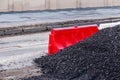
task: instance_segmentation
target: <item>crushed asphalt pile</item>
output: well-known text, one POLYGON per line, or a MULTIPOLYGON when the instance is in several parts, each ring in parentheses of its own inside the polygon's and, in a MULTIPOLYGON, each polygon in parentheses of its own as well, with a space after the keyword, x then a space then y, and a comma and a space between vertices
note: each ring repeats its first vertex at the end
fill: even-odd
POLYGON ((118 25, 112 28, 108 28, 101 30, 95 34, 89 37, 84 40, 79 42, 56 53, 52 55, 41 57, 43 58, 38 58, 34 60, 37 66, 41 68, 43 73, 43 75, 42 76, 32 77, 25 79, 22 80, 120 80, 120 25, 118 25))

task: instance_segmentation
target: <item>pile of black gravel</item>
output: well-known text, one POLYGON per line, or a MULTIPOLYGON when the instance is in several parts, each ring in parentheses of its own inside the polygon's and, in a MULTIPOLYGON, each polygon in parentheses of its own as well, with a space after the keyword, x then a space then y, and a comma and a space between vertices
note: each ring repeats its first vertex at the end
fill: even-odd
POLYGON ((120 25, 110 28, 104 29, 93 35, 89 37, 84 40, 77 43, 58 52, 52 55, 48 56, 43 56, 45 57, 35 59, 35 62, 38 67, 42 68, 44 75, 36 77, 32 77, 24 80, 120 80, 120 25))

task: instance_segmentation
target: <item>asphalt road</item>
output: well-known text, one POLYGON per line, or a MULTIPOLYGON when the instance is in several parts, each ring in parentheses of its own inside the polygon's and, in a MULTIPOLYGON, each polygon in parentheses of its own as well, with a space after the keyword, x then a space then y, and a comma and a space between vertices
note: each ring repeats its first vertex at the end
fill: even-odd
POLYGON ((108 7, 103 8, 91 8, 85 9, 87 8, 83 9, 72 9, 60 10, 44 11, 37 11, 21 12, 13 13, 9 13, 3 14, 5 13, 0 13, 0 29, 1 27, 5 28, 3 27, 7 27, 9 26, 10 28, 10 25, 21 25, 25 23, 25 24, 36 23, 44 23, 48 22, 46 23, 55 22, 67 21, 74 20, 81 20, 96 19, 115 17, 120 17, 120 7, 108 7))

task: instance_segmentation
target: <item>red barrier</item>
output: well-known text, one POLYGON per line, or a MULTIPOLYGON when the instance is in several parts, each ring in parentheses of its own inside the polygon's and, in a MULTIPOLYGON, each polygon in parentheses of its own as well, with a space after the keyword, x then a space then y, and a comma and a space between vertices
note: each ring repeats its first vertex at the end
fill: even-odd
POLYGON ((58 51, 59 50, 69 46, 87 37, 97 32, 98 30, 98 26, 96 25, 86 25, 84 26, 77 26, 73 27, 61 28, 52 29, 51 31, 51 35, 50 33, 49 37, 48 52, 48 54, 53 54, 53 53, 58 51))

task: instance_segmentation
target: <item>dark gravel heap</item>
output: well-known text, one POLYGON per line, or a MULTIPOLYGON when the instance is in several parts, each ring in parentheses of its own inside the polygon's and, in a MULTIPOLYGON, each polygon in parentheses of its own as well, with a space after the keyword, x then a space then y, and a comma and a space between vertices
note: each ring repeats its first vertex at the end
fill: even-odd
POLYGON ((77 43, 58 52, 52 55, 48 56, 43 56, 45 57, 35 59, 35 63, 36 63, 38 67, 42 68, 44 75, 36 77, 34 77, 27 79, 23 79, 26 80, 120 80, 120 25, 117 25, 116 27, 104 29, 93 35, 89 37, 84 40, 77 43))

